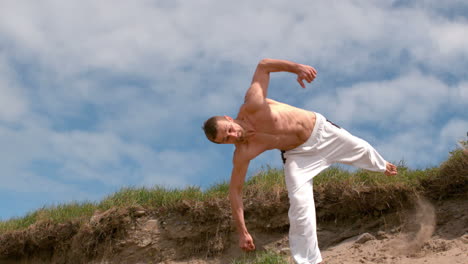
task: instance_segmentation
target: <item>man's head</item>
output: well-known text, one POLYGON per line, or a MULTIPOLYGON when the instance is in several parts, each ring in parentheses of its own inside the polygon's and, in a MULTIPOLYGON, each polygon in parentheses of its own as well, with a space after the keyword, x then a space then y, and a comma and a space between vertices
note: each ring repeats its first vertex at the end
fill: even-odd
POLYGON ((211 141, 218 144, 232 144, 242 142, 244 139, 244 130, 235 120, 228 116, 213 116, 204 122, 203 129, 207 138, 211 141))

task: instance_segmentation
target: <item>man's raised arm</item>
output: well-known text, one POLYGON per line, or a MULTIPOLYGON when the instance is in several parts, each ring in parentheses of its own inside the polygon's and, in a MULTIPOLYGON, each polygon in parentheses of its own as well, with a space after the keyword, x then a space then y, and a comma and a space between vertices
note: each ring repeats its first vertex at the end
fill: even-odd
POLYGON ((264 103, 267 96, 267 91, 269 83, 270 76, 269 75, 270 72, 289 72, 297 74, 297 80, 302 87, 305 88, 304 79, 309 83, 313 81, 317 75, 317 71, 313 67, 285 60, 269 59, 262 59, 259 63, 254 74, 253 79, 251 85, 246 94, 245 99, 245 103, 249 104, 253 107, 260 105, 264 103))

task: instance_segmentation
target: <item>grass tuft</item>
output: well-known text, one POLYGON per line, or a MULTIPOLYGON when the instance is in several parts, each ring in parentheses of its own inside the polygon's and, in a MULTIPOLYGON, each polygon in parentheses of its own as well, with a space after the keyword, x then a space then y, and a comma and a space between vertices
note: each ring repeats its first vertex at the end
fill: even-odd
POLYGON ((148 207, 165 207, 173 205, 183 200, 203 200, 205 194, 201 191, 199 187, 189 187, 185 189, 167 189, 156 185, 154 188, 144 188, 146 187, 138 188, 126 187, 104 199, 99 205, 99 209, 106 210, 115 207, 125 207, 138 205, 148 207))
POLYGON ((15 218, 5 221, 0 221, 0 234, 7 231, 20 230, 26 228, 31 225, 39 222, 48 221, 55 223, 61 223, 72 220, 79 221, 85 221, 89 219, 98 208, 95 203, 87 202, 71 202, 73 203, 56 205, 57 206, 44 207, 33 212, 29 213, 23 217, 15 218))
POLYGON ((255 252, 255 254, 253 258, 244 256, 243 258, 240 258, 233 261, 232 264, 288 264, 289 262, 282 256, 276 253, 268 251, 263 251, 259 252, 255 252))

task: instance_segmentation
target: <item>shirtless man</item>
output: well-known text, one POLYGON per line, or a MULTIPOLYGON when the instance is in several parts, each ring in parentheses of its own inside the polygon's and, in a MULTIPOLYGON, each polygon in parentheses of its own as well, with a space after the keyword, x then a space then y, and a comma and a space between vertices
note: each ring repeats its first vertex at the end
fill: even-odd
POLYGON ((251 85, 246 94, 244 103, 240 108, 238 115, 235 119, 228 116, 215 116, 207 120, 204 125, 205 134, 210 141, 220 144, 235 144, 235 149, 233 157, 233 166, 229 191, 229 196, 233 215, 239 236, 239 245, 243 250, 250 251, 255 249, 254 242, 245 225, 242 196, 242 190, 246 174, 250 161, 266 150, 277 149, 282 151, 286 181, 290 203, 289 216, 290 223, 289 240, 292 256, 296 263, 320 263, 322 260, 317 242, 315 209, 312 185, 312 178, 335 162, 353 165, 360 168, 383 172, 387 175, 394 175, 398 172, 396 166, 384 160, 375 149, 365 141, 350 134, 345 130, 330 122, 318 113, 308 111, 266 98, 271 72, 289 72, 297 74, 297 80, 301 86, 305 88, 304 80, 310 83, 315 79, 317 72, 313 67, 283 60, 263 59, 258 63, 251 85))

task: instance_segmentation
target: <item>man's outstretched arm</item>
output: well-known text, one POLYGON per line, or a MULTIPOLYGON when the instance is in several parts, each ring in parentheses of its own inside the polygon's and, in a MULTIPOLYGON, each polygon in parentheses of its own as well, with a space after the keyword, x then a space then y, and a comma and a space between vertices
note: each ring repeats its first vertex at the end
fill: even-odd
POLYGON ((246 227, 244 217, 244 213, 242 197, 242 190, 244 183, 245 177, 249 164, 249 160, 242 159, 235 154, 233 161, 233 167, 230 184, 229 193, 229 198, 231 203, 232 215, 236 225, 237 230, 239 237, 239 245, 243 250, 250 251, 255 249, 255 244, 254 246, 253 240, 246 227))
POLYGON ((253 108, 264 103, 267 96, 267 92, 270 78, 269 74, 272 72, 289 72, 297 74, 297 80, 302 87, 305 88, 304 79, 309 83, 313 81, 317 75, 317 71, 313 67, 285 60, 269 59, 262 59, 259 63, 254 74, 253 79, 251 85, 246 94, 245 99, 245 103, 251 105, 253 108))

